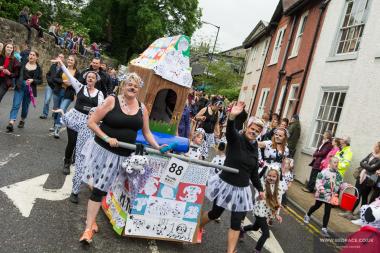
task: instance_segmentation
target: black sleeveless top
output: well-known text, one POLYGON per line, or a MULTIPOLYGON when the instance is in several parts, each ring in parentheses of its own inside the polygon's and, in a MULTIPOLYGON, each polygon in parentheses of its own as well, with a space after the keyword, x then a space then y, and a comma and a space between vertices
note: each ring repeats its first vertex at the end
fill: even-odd
POLYGON ((205 131, 205 132, 209 134, 214 133, 215 125, 217 121, 217 114, 215 111, 213 114, 209 114, 208 106, 204 115, 206 118, 206 119, 203 123, 203 128, 205 131))
MULTIPOLYGON (((111 138, 115 138, 119 141, 128 143, 135 144, 138 130, 142 129, 143 125, 143 114, 141 104, 139 101, 139 108, 138 112, 134 115, 126 115, 121 109, 118 97, 115 97, 115 106, 111 111, 106 114, 100 126, 100 128, 105 134, 111 138)), ((102 147, 115 154, 122 156, 128 156, 134 151, 128 149, 117 147, 111 147, 107 142, 103 141, 100 137, 96 136, 94 141, 102 147)))
POLYGON ((98 91, 96 96, 95 97, 91 97, 89 92, 86 86, 83 86, 81 90, 78 92, 77 97, 76 103, 74 108, 78 111, 84 114, 88 115, 91 108, 99 106, 98 105, 98 99, 99 91, 98 91), (85 96, 84 91, 85 87, 87 90, 87 92, 89 96, 85 96))

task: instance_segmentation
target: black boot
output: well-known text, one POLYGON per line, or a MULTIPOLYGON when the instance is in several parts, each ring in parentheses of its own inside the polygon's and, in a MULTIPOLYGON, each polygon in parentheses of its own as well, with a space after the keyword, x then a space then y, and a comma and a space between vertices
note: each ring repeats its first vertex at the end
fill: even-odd
POLYGON ((69 159, 70 160, 65 159, 64 161, 63 172, 64 175, 68 175, 70 174, 70 170, 71 160, 69 159))
POLYGON ((71 193, 70 197, 69 198, 70 202, 77 204, 78 204, 79 200, 78 199, 78 194, 71 193))

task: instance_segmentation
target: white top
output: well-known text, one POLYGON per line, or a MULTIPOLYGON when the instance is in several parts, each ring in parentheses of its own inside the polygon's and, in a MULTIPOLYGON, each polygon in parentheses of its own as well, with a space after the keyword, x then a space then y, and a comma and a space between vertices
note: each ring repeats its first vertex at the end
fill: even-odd
POLYGON ((224 165, 224 162, 226 158, 227 157, 223 154, 224 155, 216 155, 211 162, 212 164, 223 165, 224 165))
MULTIPOLYGON (((71 85, 74 89, 77 95, 77 93, 86 85, 84 85, 78 81, 75 77, 73 77, 69 70, 63 65, 61 67, 64 73, 66 74, 70 81, 71 85)), ((88 89, 84 89, 83 92, 84 95, 88 97, 96 97, 98 94, 98 106, 102 104, 104 100, 104 98, 103 93, 98 90, 99 89, 93 88, 96 90, 92 93, 88 94, 88 89)))
MULTIPOLYGON (((264 200, 260 200, 257 198, 254 204, 253 214, 256 216, 261 217, 271 218, 275 218, 275 215, 278 215, 280 211, 279 207, 278 210, 271 210, 271 209, 267 204, 265 198, 264 200)), ((281 206, 282 196, 284 194, 284 190, 283 185, 280 181, 278 189, 278 202, 281 206)), ((275 186, 274 184, 270 184, 272 194, 274 191, 275 186)), ((262 180, 262 184, 264 193, 266 192, 265 185, 265 184, 262 180)))
POLYGON ((201 155, 201 150, 200 146, 195 145, 191 145, 187 154, 186 155, 193 159, 200 159, 202 154, 201 155))

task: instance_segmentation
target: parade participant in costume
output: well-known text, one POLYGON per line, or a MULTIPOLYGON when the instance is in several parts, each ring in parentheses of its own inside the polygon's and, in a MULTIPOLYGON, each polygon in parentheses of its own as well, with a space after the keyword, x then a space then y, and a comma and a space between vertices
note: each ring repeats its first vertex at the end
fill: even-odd
POLYGON ((254 224, 242 227, 240 233, 240 238, 242 238, 246 232, 251 231, 258 231, 260 228, 262 232, 261 236, 257 242, 254 252, 260 252, 262 249, 266 241, 270 236, 268 224, 268 220, 277 219, 279 223, 282 223, 282 218, 279 214, 281 205, 281 199, 284 192, 283 186, 280 182, 280 176, 278 170, 270 168, 263 183, 263 187, 265 194, 265 199, 256 201, 254 205, 253 213, 255 217, 255 221, 254 224))
POLYGON ((215 145, 215 133, 218 137, 220 132, 219 127, 218 118, 219 120, 219 110, 218 112, 219 105, 223 102, 219 101, 216 97, 213 97, 210 104, 206 107, 199 111, 197 115, 195 116, 196 120, 200 120, 201 122, 200 126, 205 130, 205 137, 206 141, 202 144, 202 155, 205 158, 209 157, 208 156, 209 148, 215 145))
MULTIPOLYGON (((218 145, 216 154, 211 163, 219 165, 223 165, 225 161, 226 158, 225 153, 226 143, 221 141, 218 145)), ((215 169, 215 173, 219 173, 220 171, 219 169, 215 169)))
POLYGON ((315 204, 312 206, 304 217, 304 221, 307 225, 310 221, 310 217, 314 212, 320 208, 322 204, 325 204, 322 229, 322 235, 327 237, 331 236, 328 233, 327 228, 330 216, 332 206, 336 204, 332 203, 333 198, 337 197, 342 184, 342 177, 337 170, 339 161, 340 160, 335 157, 330 159, 330 164, 329 169, 324 170, 319 173, 317 177, 315 198, 316 198, 315 204))
POLYGON ((292 183, 294 180, 294 175, 293 171, 294 167, 294 160, 290 158, 285 158, 282 165, 282 174, 283 176, 281 182, 283 185, 284 192, 282 196, 282 199, 281 204, 284 206, 288 205, 287 204, 287 197, 286 192, 290 187, 292 183))
POLYGON ((88 116, 91 109, 101 105, 104 100, 103 94, 94 87, 96 82, 99 78, 96 72, 88 72, 84 78, 86 81, 85 85, 81 83, 73 76, 71 71, 64 65, 60 59, 51 61, 60 64, 63 72, 69 80, 69 83, 74 90, 77 97, 74 108, 64 115, 62 120, 67 127, 68 143, 66 148, 63 172, 66 175, 70 173, 71 157, 75 146, 75 173, 73 179, 73 189, 69 200, 74 203, 78 203, 78 195, 84 172, 83 159, 81 153, 83 146, 87 140, 93 137, 93 133, 87 126, 88 116))
POLYGON ((13 132, 14 128, 15 120, 16 122, 18 111, 22 105, 21 115, 21 119, 18 125, 18 128, 23 128, 25 124, 25 119, 27 118, 30 102, 35 103, 33 98, 37 97, 37 85, 42 84, 42 69, 37 62, 39 55, 37 52, 32 50, 29 54, 29 59, 27 63, 21 67, 19 78, 15 87, 12 108, 10 112, 10 120, 6 130, 9 132, 13 132))
POLYGON ((228 234, 227 253, 231 253, 235 252, 240 230, 240 226, 248 211, 253 210, 253 204, 252 193, 249 184, 250 179, 255 188, 260 192, 259 195, 261 199, 265 196, 258 176, 258 151, 256 137, 261 133, 263 125, 262 121, 254 121, 247 125, 246 129, 240 134, 236 131, 234 123, 235 117, 243 111, 245 105, 244 102, 239 102, 232 107, 228 120, 226 136, 228 144, 226 152, 226 159, 224 165, 239 170, 237 174, 224 171, 211 177, 208 181, 208 186, 206 191, 206 195, 209 200, 213 202, 213 206, 211 211, 203 213, 201 219, 201 228, 203 228, 207 223, 220 217, 225 209, 231 211, 231 224, 228 234))
POLYGON ((186 155, 190 157, 190 158, 203 160, 203 158, 201 152, 201 148, 200 148, 204 141, 205 131, 201 128, 197 128, 194 133, 191 141, 189 150, 187 154, 186 155))
POLYGON ((263 156, 264 163, 263 167, 260 172, 260 178, 264 175, 268 166, 279 169, 281 179, 282 177, 281 169, 282 163, 284 158, 288 157, 289 151, 287 145, 287 133, 286 129, 282 128, 278 128, 274 131, 274 135, 272 136, 272 140, 264 141, 258 143, 259 148, 264 149, 263 156))
POLYGON ((138 93, 143 84, 141 78, 135 73, 129 73, 120 85, 120 95, 107 97, 102 105, 96 109, 89 119, 88 126, 96 135, 94 139, 86 143, 82 151, 85 157, 85 174, 83 178, 84 182, 92 186, 92 193, 88 202, 87 211, 86 227, 84 232, 80 238, 80 242, 89 243, 92 241, 93 233, 98 231, 95 221, 101 205, 101 200, 106 195, 115 179, 122 172, 121 163, 133 152, 131 150, 119 147, 119 141, 135 144, 138 130, 142 129, 143 134, 148 143, 155 149, 160 149, 164 146, 159 146, 153 136, 149 128, 149 116, 147 110, 144 105, 137 100, 138 93))
POLYGON ((6 43, 3 48, 0 52, 0 102, 8 90, 13 84, 12 83, 12 79, 14 78, 18 78, 19 74, 20 65, 19 61, 15 58, 14 53, 14 47, 12 43, 6 43))

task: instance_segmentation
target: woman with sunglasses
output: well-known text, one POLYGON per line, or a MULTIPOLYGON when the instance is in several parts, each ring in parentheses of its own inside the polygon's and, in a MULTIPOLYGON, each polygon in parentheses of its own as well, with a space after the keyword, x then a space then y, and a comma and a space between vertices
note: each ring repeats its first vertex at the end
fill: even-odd
POLYGON ((139 90, 143 85, 142 79, 135 73, 129 73, 123 78, 124 80, 120 83, 118 96, 108 96, 100 107, 98 107, 88 120, 88 126, 95 134, 95 138, 86 143, 85 147, 82 151, 84 158, 85 173, 83 179, 84 182, 92 186, 92 193, 88 202, 87 211, 87 215, 85 231, 80 238, 80 242, 87 244, 91 243, 94 232, 98 232, 98 228, 95 222, 101 205, 101 200, 107 193, 116 177, 121 173, 125 173, 121 168, 121 163, 133 152, 131 150, 119 147, 119 141, 128 143, 135 144, 138 131, 141 129, 145 139, 154 149, 160 149, 165 145, 159 146, 152 134, 149 127, 149 117, 148 112, 144 105, 137 99, 139 90))

